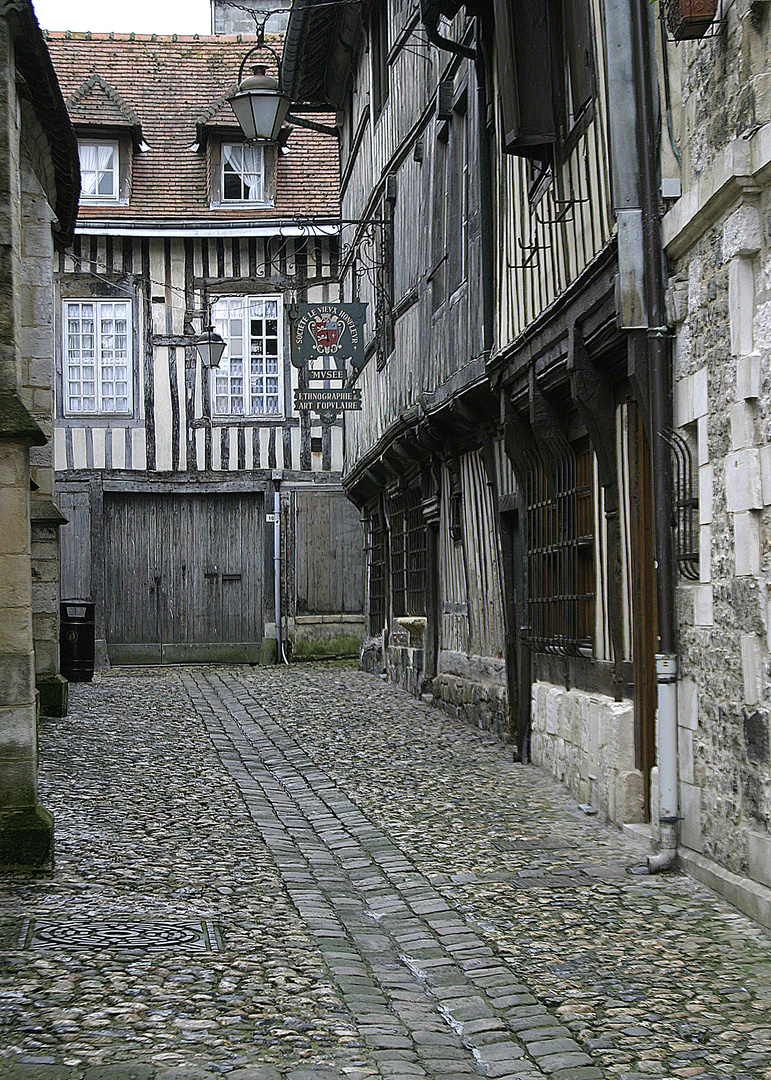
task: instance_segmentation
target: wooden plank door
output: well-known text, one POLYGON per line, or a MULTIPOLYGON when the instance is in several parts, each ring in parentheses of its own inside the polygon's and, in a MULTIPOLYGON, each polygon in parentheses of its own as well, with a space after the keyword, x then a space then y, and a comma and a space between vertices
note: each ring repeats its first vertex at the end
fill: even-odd
POLYGON ((116 663, 222 661, 245 662, 259 659, 263 630, 263 495, 253 493, 123 494, 105 496, 107 636, 111 659, 116 663))
POLYGON ((92 594, 90 541, 91 531, 90 490, 87 486, 80 490, 57 490, 57 502, 60 510, 68 520, 68 524, 60 529, 61 584, 61 599, 93 599, 92 594))
POLYGON ((298 491, 296 498, 296 576, 297 614, 362 614, 364 600, 364 535, 358 512, 342 493, 322 493, 298 491))

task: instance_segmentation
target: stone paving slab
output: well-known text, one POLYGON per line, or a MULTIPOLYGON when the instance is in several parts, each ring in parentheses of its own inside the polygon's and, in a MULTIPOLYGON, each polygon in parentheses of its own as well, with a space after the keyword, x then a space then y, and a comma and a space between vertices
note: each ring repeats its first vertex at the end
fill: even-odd
POLYGON ((70 716, 41 724, 41 796, 56 815, 57 869, 53 880, 6 879, 0 883, 0 1080, 205 1080, 226 1074, 236 1080, 498 1077, 567 1080, 663 1076, 771 1080, 771 937, 685 876, 638 878, 626 872, 643 859, 633 840, 583 814, 566 792, 536 770, 513 763, 505 745, 343 664, 286 668, 123 670, 96 676, 93 685, 72 687, 70 716), (131 949, 107 931, 118 926, 186 928, 181 941, 131 949), (23 919, 33 940, 35 926, 48 927, 46 949, 18 948, 23 919), (72 927, 87 921, 95 930, 75 947, 72 927), (194 939, 218 948, 184 949, 194 939))

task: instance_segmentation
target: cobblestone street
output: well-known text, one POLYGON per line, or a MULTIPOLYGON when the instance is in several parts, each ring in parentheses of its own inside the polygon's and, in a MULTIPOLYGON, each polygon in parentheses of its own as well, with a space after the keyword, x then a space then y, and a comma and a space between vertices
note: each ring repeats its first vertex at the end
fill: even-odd
POLYGON ((771 936, 683 874, 645 877, 628 872, 645 858, 635 840, 585 814, 562 788, 532 767, 513 763, 508 747, 348 665, 271 668, 123 669, 97 675, 91 685, 72 685, 68 717, 41 721, 41 800, 55 815, 57 869, 52 879, 1 880, 0 1076, 65 1080, 192 1080, 227 1073, 233 1080, 510 1077, 600 1078, 691 1077, 771 1080, 771 936))

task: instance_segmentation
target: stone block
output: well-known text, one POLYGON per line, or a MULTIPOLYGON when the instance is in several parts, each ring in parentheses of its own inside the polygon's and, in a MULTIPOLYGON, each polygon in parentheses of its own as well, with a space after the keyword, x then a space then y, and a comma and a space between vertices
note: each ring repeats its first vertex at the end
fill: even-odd
MULTIPOLYGON (((730 513, 740 513, 745 511, 763 509, 760 457, 759 449, 745 449, 727 455, 725 462, 725 484, 727 507, 730 513)), ((711 507, 709 520, 702 519, 701 510, 702 484, 700 468, 700 524, 708 524, 711 520, 711 507)), ((710 469, 706 465, 703 469, 710 469)))
POLYGON ((743 684, 744 685, 743 698, 745 704, 750 706, 758 703, 760 699, 760 681, 762 674, 762 668, 760 638, 758 634, 741 634, 741 653, 743 684))
POLYGON ((25 554, 0 554, 0 609, 25 607, 29 605, 31 593, 30 560, 25 554))
POLYGON ((753 446, 755 441, 754 409, 745 401, 739 401, 730 407, 731 443, 732 450, 742 450, 753 446))
POLYGON ((693 422, 694 416, 693 378, 690 374, 676 382, 674 394, 674 418, 676 428, 682 428, 693 422))
POLYGON ((698 687, 695 681, 685 676, 678 681, 678 725, 691 731, 695 731, 698 727, 699 712, 698 703, 698 687))
POLYGON ((760 72, 752 77, 751 82, 753 95, 755 124, 762 125, 768 123, 771 119, 771 74, 767 72, 760 72))
POLYGON ((771 444, 766 444, 759 449, 761 478, 761 496, 764 507, 771 505, 771 444))
POLYGON ((693 419, 698 419, 707 415, 709 410, 708 383, 708 369, 703 367, 694 373, 692 381, 693 419))
POLYGON ((693 734, 691 730, 682 726, 678 726, 678 750, 679 772, 681 780, 689 784, 694 784, 693 738, 693 734))
MULTIPOLYGON (((7 652, 0 652, 0 707, 16 706, 22 703, 28 704, 34 700, 34 670, 32 653, 26 652, 7 652)), ((0 710, 0 743, 3 739, 6 724, 11 722, 6 713, 0 710)))
POLYGON ((5 486, 0 488, 0 520, 3 524, 2 529, 2 549, 4 553, 23 554, 29 551, 30 541, 28 493, 23 486, 5 486))
POLYGON ((32 808, 36 801, 37 780, 36 753, 32 752, 25 758, 0 756, 0 818, 2 818, 2 811, 32 808))
POLYGON ((699 574, 701 583, 708 583, 712 581, 711 570, 712 536, 712 529, 711 525, 703 525, 699 527, 699 574))
POLYGON ((32 593, 32 606, 33 614, 50 614, 54 613, 58 610, 59 598, 59 589, 56 583, 33 582, 32 593))
POLYGON ((710 456, 709 451, 709 432, 708 415, 698 418, 697 425, 698 466, 706 465, 709 461, 710 456))
POLYGON ((5 444, 0 444, 0 486, 24 486, 26 478, 26 472, 25 453, 22 447, 5 444))
POLYGON ((54 846, 53 817, 44 807, 35 801, 30 807, 8 812, 0 813, 0 866, 7 868, 17 868, 35 870, 53 870, 54 846))
POLYGON ((762 832, 751 828, 748 832, 748 873, 752 879, 771 888, 771 839, 766 832, 762 832))
POLYGON ((712 463, 699 467, 698 474, 699 496, 699 524, 708 524, 712 522, 713 504, 713 478, 714 472, 712 463))
POLYGON ((699 626, 713 626, 713 590, 711 585, 701 585, 696 587, 692 590, 694 598, 694 625, 699 626))
POLYGON ((17 653, 32 652, 32 627, 30 611, 28 607, 21 608, 10 608, 3 611, 0 620, 0 652, 17 653))
POLYGON ((752 257, 760 250, 762 238, 762 225, 760 212, 757 206, 746 204, 741 205, 726 218, 723 229, 723 259, 728 260, 738 256, 752 257))
POLYGON ((564 703, 563 700, 563 692, 557 688, 551 688, 547 695, 544 728, 546 735, 557 736, 559 731, 562 711, 564 703))
POLYGON ((46 677, 37 679, 37 685, 40 696, 40 716, 67 716, 69 684, 64 675, 50 675, 46 677))
POLYGON ((701 788, 681 781, 680 788, 680 812, 682 819, 680 829, 680 840, 683 845, 691 850, 701 852, 703 847, 701 820, 701 788))
POLYGON ((735 514, 733 519, 734 535, 735 571, 736 576, 757 576, 760 571, 760 535, 758 515, 750 512, 735 514))
POLYGON ((754 400, 760 397, 761 391, 761 360, 759 352, 755 352, 741 357, 737 361, 737 400, 754 400))
MULTIPOLYGON (((731 346, 731 353, 735 356, 743 356, 753 352, 753 312, 755 307, 754 298, 754 276, 751 258, 737 257, 730 262, 728 299, 731 346)), ((763 316, 765 320, 771 312, 763 316)), ((760 307, 755 318, 760 314, 760 307)))
POLYGON ((631 823, 640 823, 644 821, 643 784, 643 776, 639 770, 634 770, 623 771, 618 774, 615 787, 615 813, 613 819, 617 825, 631 823))

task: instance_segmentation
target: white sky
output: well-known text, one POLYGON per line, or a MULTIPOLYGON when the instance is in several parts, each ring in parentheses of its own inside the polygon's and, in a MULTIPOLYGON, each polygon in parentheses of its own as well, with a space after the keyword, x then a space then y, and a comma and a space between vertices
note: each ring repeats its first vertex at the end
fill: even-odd
POLYGON ((32 0, 38 21, 42 29, 100 32, 178 34, 211 34, 210 0, 129 0, 128 4, 107 0, 32 0))

